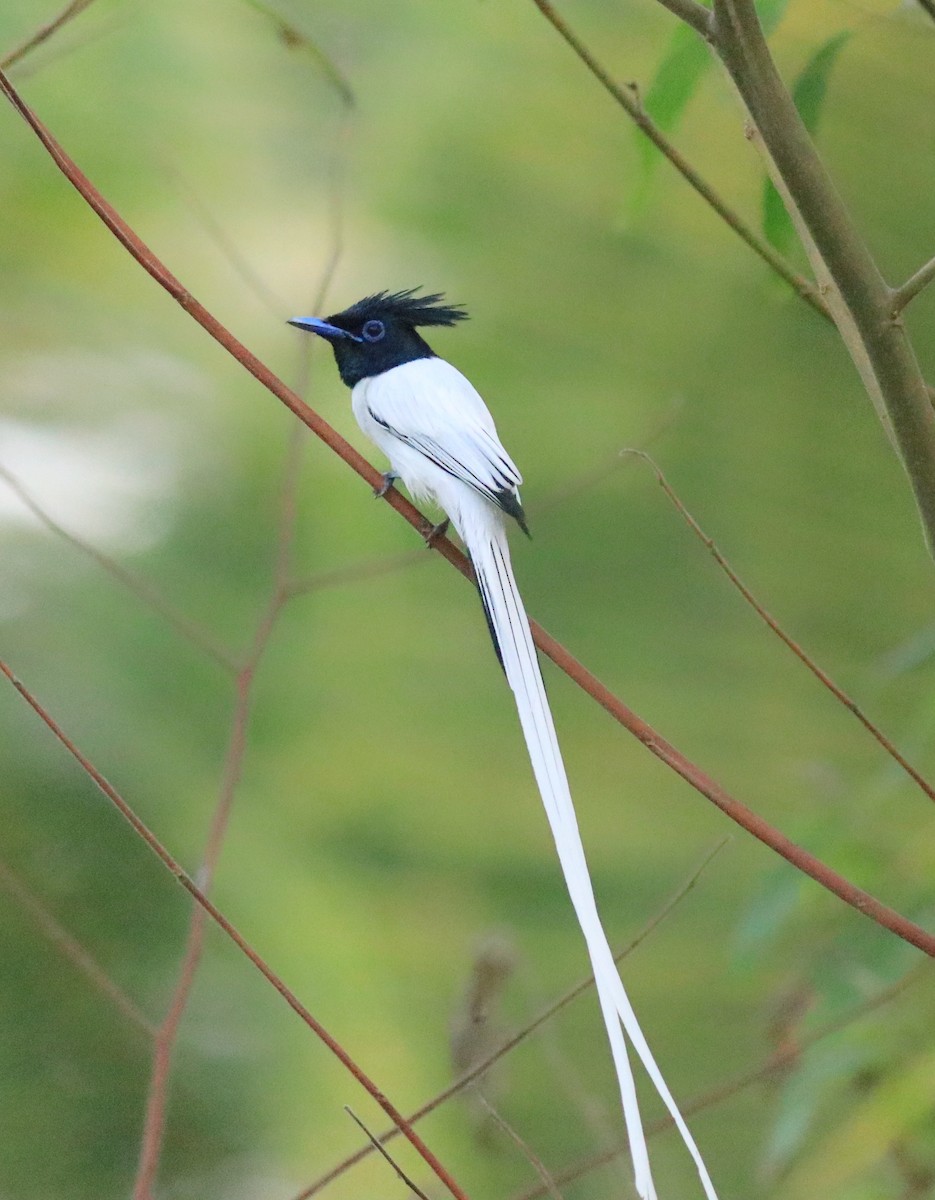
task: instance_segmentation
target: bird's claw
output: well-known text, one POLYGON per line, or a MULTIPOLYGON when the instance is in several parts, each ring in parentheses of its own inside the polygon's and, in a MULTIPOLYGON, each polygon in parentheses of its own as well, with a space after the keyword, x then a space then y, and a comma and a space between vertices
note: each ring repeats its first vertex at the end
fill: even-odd
POLYGON ((427 529, 423 529, 423 535, 425 543, 427 549, 432 549, 436 540, 446 535, 451 521, 447 518, 438 524, 434 525, 430 525, 427 529))
POLYGON ((396 472, 389 471, 382 474, 382 484, 378 487, 373 489, 374 498, 380 498, 385 497, 389 490, 393 488, 398 475, 396 472))

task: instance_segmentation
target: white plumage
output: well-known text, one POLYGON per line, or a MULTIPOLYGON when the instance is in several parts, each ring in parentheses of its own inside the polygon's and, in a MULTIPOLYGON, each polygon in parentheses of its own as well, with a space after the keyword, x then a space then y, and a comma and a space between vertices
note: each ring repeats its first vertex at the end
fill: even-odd
POLYGON ((651 1053, 626 994, 599 917, 565 771, 525 610, 512 572, 502 503, 518 502, 519 472, 502 446, 486 404, 467 379, 444 359, 419 358, 360 381, 352 390, 353 413, 365 434, 382 450, 415 499, 434 502, 450 516, 470 555, 482 598, 516 704, 532 767, 549 821, 570 896, 586 941, 617 1074, 638 1192, 646 1200, 656 1197, 624 1031, 669 1111, 697 1167, 708 1200, 716 1200, 714 1188, 700 1154, 651 1053))

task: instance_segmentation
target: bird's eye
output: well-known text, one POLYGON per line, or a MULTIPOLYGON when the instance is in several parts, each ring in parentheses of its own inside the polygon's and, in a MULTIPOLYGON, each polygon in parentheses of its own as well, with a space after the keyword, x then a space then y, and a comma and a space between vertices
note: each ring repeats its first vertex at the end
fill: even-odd
POLYGON ((370 320, 365 323, 361 331, 364 339, 369 342, 377 342, 385 336, 385 328, 384 323, 378 320, 370 320))

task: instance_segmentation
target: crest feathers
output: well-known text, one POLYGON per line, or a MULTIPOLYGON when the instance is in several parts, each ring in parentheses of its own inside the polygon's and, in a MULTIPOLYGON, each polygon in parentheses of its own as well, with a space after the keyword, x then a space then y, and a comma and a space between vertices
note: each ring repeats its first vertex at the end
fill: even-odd
POLYGON ((342 312, 328 318, 329 322, 343 326, 376 319, 391 319, 414 327, 423 326, 450 326, 469 317, 462 305, 448 305, 444 303, 444 293, 417 295, 418 288, 411 288, 392 293, 382 291, 366 297, 342 312))

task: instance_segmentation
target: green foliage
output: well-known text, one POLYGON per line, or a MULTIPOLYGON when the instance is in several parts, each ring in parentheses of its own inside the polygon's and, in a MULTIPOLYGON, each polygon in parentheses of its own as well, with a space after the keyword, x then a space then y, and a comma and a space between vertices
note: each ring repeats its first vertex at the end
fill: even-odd
MULTIPOLYGON (((646 110, 663 133, 670 135, 676 131, 686 110, 708 69, 716 61, 705 41, 689 26, 679 23, 672 33, 667 50, 655 73, 643 99, 646 110)), ((637 129, 633 129, 642 166, 637 181, 630 193, 629 212, 632 219, 643 213, 651 198, 651 183, 655 169, 662 157, 661 152, 637 129)), ((787 6, 788 0, 762 0, 756 7, 762 25, 768 36, 777 27, 787 6)))

